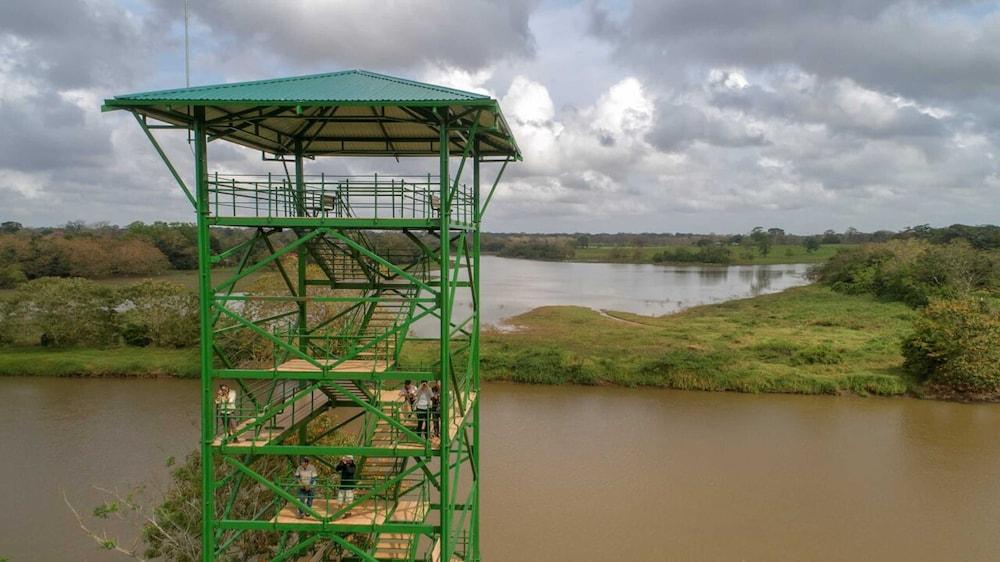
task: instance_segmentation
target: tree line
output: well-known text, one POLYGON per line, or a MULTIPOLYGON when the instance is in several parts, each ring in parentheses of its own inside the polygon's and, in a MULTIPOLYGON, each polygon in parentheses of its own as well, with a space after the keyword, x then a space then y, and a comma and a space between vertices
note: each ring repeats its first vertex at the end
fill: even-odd
MULTIPOLYGON (((87 224, 80 222, 71 222, 59 227, 30 228, 8 220, 0 224, 0 288, 12 288, 28 280, 50 277, 80 277, 94 279, 127 276, 147 276, 160 274, 168 270, 192 270, 198 268, 197 231, 194 224, 158 222, 152 223, 134 222, 123 228, 105 223, 87 224)), ((246 239, 251 234, 237 229, 213 229, 211 243, 214 250, 231 246, 246 239)))
POLYGON ((915 229, 896 239, 880 244, 867 244, 842 251, 814 271, 815 277, 836 291, 851 294, 867 294, 883 300, 900 301, 920 310, 911 333, 902 343, 905 370, 936 392, 1000 397, 1000 246, 996 227, 972 229, 951 227, 947 229, 915 229))

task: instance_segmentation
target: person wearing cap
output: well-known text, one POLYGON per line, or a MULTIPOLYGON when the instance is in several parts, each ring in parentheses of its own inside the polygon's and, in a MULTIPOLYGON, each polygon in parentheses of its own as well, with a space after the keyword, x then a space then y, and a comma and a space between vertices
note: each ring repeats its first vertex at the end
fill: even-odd
MULTIPOLYGON (((308 457, 302 457, 300 464, 295 471, 294 476, 298 486, 298 497, 301 502, 311 508, 313 504, 313 499, 315 495, 314 487, 317 476, 316 468, 312 466, 308 457)), ((298 519, 304 518, 305 513, 300 507, 298 510, 298 519)))
MULTIPOLYGON (((353 455, 347 455, 338 462, 335 469, 340 475, 340 485, 338 491, 338 501, 342 506, 351 505, 354 501, 354 494, 356 483, 356 475, 357 469, 353 455)), ((352 512, 348 510, 343 517, 347 517, 351 516, 352 512)))

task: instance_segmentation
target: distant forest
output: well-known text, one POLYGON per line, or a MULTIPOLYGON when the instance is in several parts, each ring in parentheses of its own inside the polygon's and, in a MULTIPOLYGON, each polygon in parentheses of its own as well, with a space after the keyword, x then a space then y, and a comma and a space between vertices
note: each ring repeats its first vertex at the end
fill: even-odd
POLYGON ((705 263, 728 263, 732 248, 754 248, 766 255, 772 246, 800 245, 808 251, 814 251, 822 245, 879 243, 897 239, 920 239, 936 244, 944 244, 956 240, 964 240, 977 249, 1000 249, 1000 226, 992 225, 971 226, 958 224, 940 228, 934 228, 925 224, 898 231, 882 230, 867 233, 850 227, 843 232, 831 230, 816 234, 790 234, 777 227, 768 228, 758 227, 746 234, 711 234, 680 232, 670 233, 576 233, 566 234, 508 233, 485 233, 482 238, 482 251, 508 257, 550 260, 572 259, 578 250, 593 248, 615 248, 628 249, 657 247, 665 249, 653 255, 652 261, 671 262, 695 261, 705 263))
MULTIPOLYGON (((173 270, 197 269, 197 230, 192 223, 136 222, 123 227, 102 223, 71 222, 57 227, 25 227, 15 221, 0 222, 0 288, 11 288, 27 280, 45 277, 82 277, 94 279, 127 276, 150 276, 173 270)), ((620 248, 623 256, 628 256, 624 249, 657 248, 651 259, 655 262, 682 262, 729 263, 731 248, 755 248, 765 256, 772 245, 801 245, 808 251, 830 244, 860 244, 898 239, 919 239, 938 244, 963 239, 976 249, 1000 249, 1000 226, 990 225, 974 226, 956 225, 940 228, 922 225, 898 231, 864 232, 851 228, 839 233, 832 230, 810 235, 789 234, 780 228, 756 228, 746 234, 658 233, 574 233, 550 234, 526 233, 483 233, 481 251, 508 257, 555 260, 572 259, 577 251, 590 248, 620 248)), ((418 249, 400 233, 367 233, 369 240, 378 250, 402 258, 417 255, 418 249)), ((212 250, 229 248, 247 239, 251 230, 212 228, 212 250)), ((223 260, 222 265, 235 265, 236 257, 223 260)), ((279 233, 290 240, 294 233, 279 233)))

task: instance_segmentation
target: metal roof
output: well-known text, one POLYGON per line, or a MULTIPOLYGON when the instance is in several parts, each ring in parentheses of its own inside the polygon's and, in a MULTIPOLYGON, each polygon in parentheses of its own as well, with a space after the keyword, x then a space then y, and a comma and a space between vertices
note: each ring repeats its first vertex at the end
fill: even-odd
MULTIPOLYGON (((195 103, 218 102, 258 102, 311 104, 320 103, 390 103, 432 102, 446 104, 492 101, 489 96, 360 70, 348 70, 339 72, 293 77, 203 86, 129 94, 115 97, 114 101, 195 103)), ((118 105, 112 102, 108 105, 118 105)))
POLYGON ((439 127, 442 119, 447 119, 454 130, 448 141, 451 151, 462 151, 467 131, 476 123, 481 155, 520 158, 520 152, 497 102, 489 96, 360 70, 350 70, 323 74, 128 94, 105 100, 103 110, 128 110, 138 115, 184 127, 193 127, 194 107, 204 107, 208 133, 213 140, 225 140, 274 154, 289 154, 297 140, 306 156, 350 155, 419 156, 437 155, 439 151, 439 127))

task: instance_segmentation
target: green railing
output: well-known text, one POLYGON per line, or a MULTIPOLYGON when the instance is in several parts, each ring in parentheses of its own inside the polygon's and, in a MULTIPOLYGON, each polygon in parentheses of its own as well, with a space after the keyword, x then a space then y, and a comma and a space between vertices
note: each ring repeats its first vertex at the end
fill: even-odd
MULTIPOLYGON (((284 176, 264 175, 221 175, 215 172, 208 179, 210 209, 214 217, 314 217, 382 219, 432 219, 440 217, 443 205, 440 196, 439 176, 430 175, 412 176, 356 175, 304 175, 304 192, 300 201, 294 181, 284 176)), ((470 225, 474 219, 474 197, 472 187, 461 184, 455 190, 453 182, 449 182, 451 197, 451 221, 470 225)))

